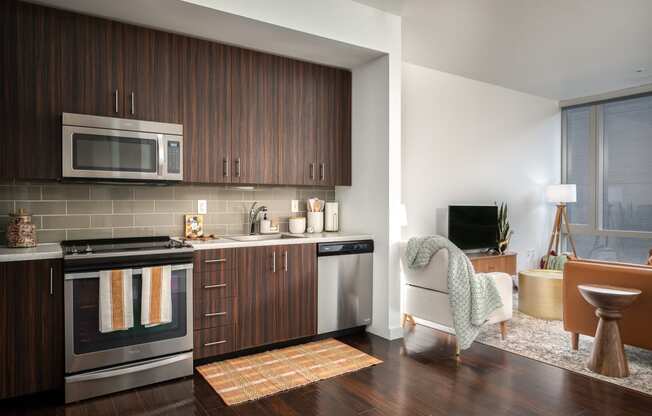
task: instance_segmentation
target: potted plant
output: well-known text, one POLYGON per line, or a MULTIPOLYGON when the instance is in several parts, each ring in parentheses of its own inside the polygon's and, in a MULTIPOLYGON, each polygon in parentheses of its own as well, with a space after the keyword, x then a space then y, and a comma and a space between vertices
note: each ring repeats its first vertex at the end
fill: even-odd
POLYGON ((503 202, 500 206, 498 212, 498 234, 497 238, 498 246, 498 250, 500 254, 504 254, 507 250, 513 232, 510 228, 510 225, 508 219, 508 212, 506 204, 503 202))

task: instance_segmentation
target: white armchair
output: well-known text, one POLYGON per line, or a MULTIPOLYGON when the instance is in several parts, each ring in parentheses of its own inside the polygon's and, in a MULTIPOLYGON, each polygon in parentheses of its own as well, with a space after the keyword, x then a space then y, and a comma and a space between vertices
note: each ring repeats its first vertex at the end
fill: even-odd
MULTIPOLYGON (((403 262, 407 242, 402 242, 401 247, 401 257, 404 280, 404 305, 403 324, 409 321, 414 322, 414 317, 428 321, 447 328, 454 333, 453 319, 448 297, 448 250, 440 250, 433 256, 429 264, 421 269, 409 269, 403 262)), ((503 340, 507 332, 506 322, 512 318, 512 277, 505 273, 489 273, 494 279, 502 301, 503 307, 495 311, 490 315, 487 324, 500 324, 501 333, 503 340)))

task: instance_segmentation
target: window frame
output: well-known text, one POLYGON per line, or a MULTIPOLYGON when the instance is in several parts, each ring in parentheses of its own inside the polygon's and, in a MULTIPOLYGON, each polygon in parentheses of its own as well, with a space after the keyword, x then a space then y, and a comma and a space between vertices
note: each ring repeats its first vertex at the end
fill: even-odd
MULTIPOLYGON (((648 239, 652 239, 652 231, 613 230, 604 228, 604 158, 606 149, 604 147, 604 102, 599 102, 576 105, 562 108, 561 117, 561 150, 562 154, 561 173, 562 183, 567 183, 568 163, 567 113, 571 108, 590 107, 589 146, 589 156, 591 161, 589 174, 591 181, 590 185, 591 193, 588 198, 592 203, 589 212, 589 219, 588 224, 568 224, 572 235, 580 235, 648 239)), ((608 101, 622 101, 652 94, 641 94, 614 99, 608 101)))

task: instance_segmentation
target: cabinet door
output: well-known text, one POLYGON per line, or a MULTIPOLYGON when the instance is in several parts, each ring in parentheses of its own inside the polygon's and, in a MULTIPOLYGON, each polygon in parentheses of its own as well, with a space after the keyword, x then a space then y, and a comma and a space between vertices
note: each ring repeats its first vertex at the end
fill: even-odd
POLYGON ((319 69, 317 79, 317 119, 316 124, 318 169, 317 178, 317 184, 327 186, 351 184, 351 72, 322 66, 319 69))
POLYGON ((336 86, 335 90, 337 106, 335 125, 336 149, 334 159, 329 163, 337 169, 333 174, 332 185, 351 186, 352 182, 351 169, 352 164, 351 141, 352 83, 352 75, 350 71, 346 70, 338 70, 336 74, 336 86))
POLYGON ((1 54, 4 62, 0 71, 3 93, 0 107, 3 135, 0 146, 0 177, 27 179, 58 179, 61 175, 61 124, 62 100, 61 82, 62 68, 61 43, 60 34, 64 12, 26 3, 6 0, 2 5, 2 27, 1 54))
POLYGON ((279 251, 281 274, 278 279, 278 288, 277 303, 278 313, 276 341, 279 341, 315 335, 317 322, 317 293, 316 248, 314 244, 280 246, 279 251))
POLYGON ((317 173, 315 120, 316 103, 315 99, 316 89, 315 78, 317 65, 298 61, 287 58, 281 58, 278 73, 278 94, 277 98, 279 151, 278 156, 279 183, 286 185, 301 185, 314 184, 317 173))
POLYGON ((3 370, 0 376, 0 398, 11 397, 60 388, 63 383, 63 288, 60 260, 46 261, 9 262, 0 264, 0 327, 2 331, 0 343, 0 360, 3 370))
POLYGON ((255 184, 277 184, 277 154, 278 150, 276 126, 277 122, 276 98, 277 90, 277 74, 280 57, 242 49, 234 48, 231 55, 231 84, 232 98, 231 102, 232 138, 232 182, 255 184))
POLYGON ((173 34, 129 25, 121 25, 124 50, 125 73, 124 84, 124 116, 128 118, 173 123, 182 123, 181 101, 180 72, 181 48, 181 37, 173 34))
POLYGON ((182 70, 184 148, 184 178, 185 182, 206 183, 229 183, 231 179, 230 104, 229 55, 232 48, 210 42, 187 38, 184 42, 184 54, 182 70))
POLYGON ((69 14, 62 31, 63 40, 62 47, 63 67, 62 88, 64 99, 64 112, 119 117, 124 116, 124 90, 123 86, 124 74, 124 62, 122 46, 122 24, 106 20, 83 15, 69 14))
POLYGON ((274 271, 278 264, 278 259, 275 253, 275 247, 256 247, 239 249, 238 258, 238 303, 237 326, 237 349, 243 349, 273 342, 275 338, 275 329, 277 317, 276 308, 276 275, 274 271))

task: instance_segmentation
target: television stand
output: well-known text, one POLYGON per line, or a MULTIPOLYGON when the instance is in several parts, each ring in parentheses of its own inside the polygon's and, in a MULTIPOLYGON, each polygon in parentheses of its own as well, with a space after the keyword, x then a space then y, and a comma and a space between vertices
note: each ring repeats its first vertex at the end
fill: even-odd
POLYGON ((494 254, 487 252, 481 252, 477 253, 468 253, 467 255, 471 261, 476 272, 480 273, 499 272, 503 272, 513 276, 517 275, 517 253, 513 252, 507 252, 503 254, 494 254))

